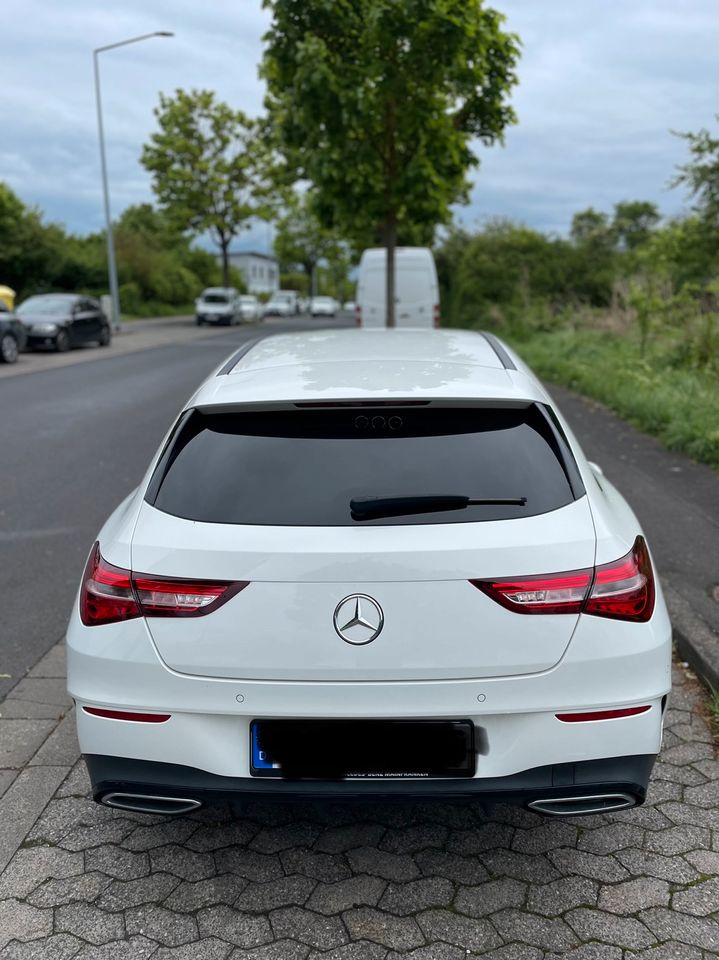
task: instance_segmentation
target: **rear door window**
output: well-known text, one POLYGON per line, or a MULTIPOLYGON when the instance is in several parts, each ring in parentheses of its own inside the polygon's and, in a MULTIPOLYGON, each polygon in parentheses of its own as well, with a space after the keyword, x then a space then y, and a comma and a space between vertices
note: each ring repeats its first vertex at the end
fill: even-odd
POLYGON ((584 493, 571 452, 543 409, 535 405, 522 409, 431 409, 425 408, 305 410, 257 413, 186 413, 159 462, 145 499, 164 512, 194 521, 239 524, 306 526, 351 526, 359 523, 351 518, 350 501, 354 498, 458 495, 474 498, 527 498, 526 505, 476 505, 459 510, 362 520, 363 525, 428 524, 517 519, 559 509, 584 493))

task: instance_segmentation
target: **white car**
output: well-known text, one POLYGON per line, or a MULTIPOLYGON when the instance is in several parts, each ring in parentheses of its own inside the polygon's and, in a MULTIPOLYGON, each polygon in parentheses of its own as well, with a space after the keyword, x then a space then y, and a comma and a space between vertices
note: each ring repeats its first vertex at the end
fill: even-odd
POLYGON ((243 321, 248 321, 253 322, 258 320, 263 316, 258 298, 253 295, 239 295, 238 302, 240 316, 243 321))
POLYGON ((275 293, 265 305, 263 312, 264 316, 274 316, 287 317, 297 315, 300 311, 299 299, 296 292, 279 290, 275 293))
POLYGON ((239 296, 237 290, 232 287, 214 287, 205 289, 196 302, 196 324, 200 326, 211 323, 227 325, 232 325, 239 321, 240 317, 239 296))
POLYGON ((328 296, 316 296, 311 299, 309 311, 312 317, 318 316, 335 317, 337 310, 337 304, 335 300, 328 296))
POLYGON ((661 737, 670 684, 670 623, 639 521, 611 483, 587 460, 544 387, 516 355, 493 336, 472 331, 354 330, 279 335, 244 345, 202 384, 180 413, 139 486, 109 517, 91 550, 67 633, 69 691, 77 705, 78 734, 97 802, 145 812, 183 813, 215 799, 250 794, 321 796, 382 795, 465 796, 516 803, 556 816, 614 810, 642 803, 661 737))

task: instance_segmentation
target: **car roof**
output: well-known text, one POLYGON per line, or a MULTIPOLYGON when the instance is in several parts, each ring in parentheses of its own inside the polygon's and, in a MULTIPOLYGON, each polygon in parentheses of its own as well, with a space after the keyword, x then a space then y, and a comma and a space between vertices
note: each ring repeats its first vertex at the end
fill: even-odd
POLYGON ((490 334, 463 330, 381 329, 346 329, 292 334, 278 334, 247 343, 201 385, 186 407, 217 408, 244 405, 260 406, 347 400, 379 401, 411 399, 444 400, 493 400, 512 402, 549 402, 549 398, 532 372, 507 348, 490 334))

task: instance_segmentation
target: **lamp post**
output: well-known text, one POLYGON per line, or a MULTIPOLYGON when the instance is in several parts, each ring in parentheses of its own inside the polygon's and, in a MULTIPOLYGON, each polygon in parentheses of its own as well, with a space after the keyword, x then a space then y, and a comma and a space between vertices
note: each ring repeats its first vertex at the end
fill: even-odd
POLYGON ((113 318, 113 326, 116 331, 120 329, 120 309, 117 274, 110 207, 106 159, 102 113, 99 65, 98 55, 103 52, 155 37, 173 37, 173 33, 165 31, 159 31, 135 37, 98 48, 93 50, 95 91, 102 177, 106 228, 108 269, 113 318))

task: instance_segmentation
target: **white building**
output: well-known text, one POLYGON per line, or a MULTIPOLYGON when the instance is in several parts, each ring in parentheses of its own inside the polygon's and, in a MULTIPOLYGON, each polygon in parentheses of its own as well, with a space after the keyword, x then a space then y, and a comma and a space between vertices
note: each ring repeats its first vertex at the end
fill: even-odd
POLYGON ((244 279, 248 292, 255 294, 271 294, 279 289, 279 264, 275 258, 264 254, 252 252, 229 252, 229 264, 240 271, 244 279))

